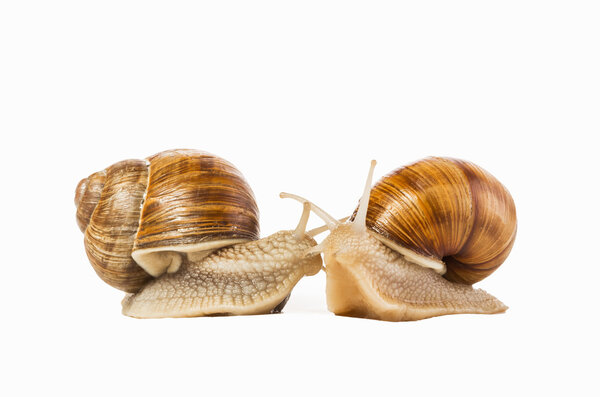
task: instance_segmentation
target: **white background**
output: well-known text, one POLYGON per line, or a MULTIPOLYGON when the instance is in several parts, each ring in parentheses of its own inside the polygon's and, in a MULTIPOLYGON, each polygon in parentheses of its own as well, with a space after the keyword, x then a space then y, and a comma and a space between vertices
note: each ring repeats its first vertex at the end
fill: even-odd
POLYGON ((162 395, 442 395, 598 395, 599 237, 597 136, 600 131, 600 9, 596 1, 322 1, 170 1, 50 1, 21 1, 0 2, 0 95, 2 246, 0 388, 1 395, 162 395), (253 187, 261 212, 262 236, 295 226, 301 210, 297 203, 277 198, 281 190, 305 195, 338 218, 350 214, 358 201, 371 158, 378 159, 375 177, 430 154, 470 159, 495 175, 512 193, 518 210, 519 232, 512 254, 498 271, 479 285, 511 306, 505 315, 452 315, 410 323, 392 323, 337 317, 326 311, 324 273, 300 281, 282 315, 217 318, 135 320, 120 315, 122 293, 100 282, 89 265, 75 220, 74 189, 81 178, 125 158, 142 158, 168 148, 196 148, 213 152, 235 163, 253 187))

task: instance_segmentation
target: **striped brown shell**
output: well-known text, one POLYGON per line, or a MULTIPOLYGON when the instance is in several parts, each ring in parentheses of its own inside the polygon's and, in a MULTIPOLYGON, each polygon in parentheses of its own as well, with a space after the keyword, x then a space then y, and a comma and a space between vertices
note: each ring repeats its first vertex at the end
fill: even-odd
POLYGON ((380 235, 388 245, 409 249, 427 260, 442 261, 446 264, 445 277, 452 281, 468 284, 478 282, 496 270, 504 261, 510 252, 515 240, 517 225, 515 204, 508 190, 493 176, 473 163, 451 158, 428 158, 390 172, 374 185, 371 191, 366 223, 368 228, 380 235))
POLYGON ((182 260, 182 255, 200 255, 211 250, 239 242, 259 239, 258 211, 253 192, 241 173, 230 162, 209 153, 193 150, 170 150, 159 153, 144 160, 126 160, 115 164, 82 180, 76 188, 77 223, 84 234, 84 243, 88 257, 97 274, 111 286, 129 292, 136 292, 149 280, 167 271, 176 271, 182 260))

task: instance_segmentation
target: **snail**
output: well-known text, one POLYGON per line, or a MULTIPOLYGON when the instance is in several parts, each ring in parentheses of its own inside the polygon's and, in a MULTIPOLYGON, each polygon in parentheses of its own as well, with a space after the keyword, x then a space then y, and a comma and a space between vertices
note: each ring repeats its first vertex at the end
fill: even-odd
POLYGON ((306 231, 311 206, 306 203, 296 230, 281 231, 259 240, 258 210, 253 192, 241 173, 229 162, 212 154, 195 150, 168 150, 152 156, 145 160, 127 160, 119 162, 82 180, 76 188, 77 223, 84 234, 84 243, 87 255, 95 271, 106 283, 127 293, 122 303, 124 315, 141 318, 166 317, 183 317, 224 314, 257 314, 281 311, 296 283, 304 276, 317 274, 322 266, 321 255, 304 253, 317 243, 306 231))
POLYGON ((515 241, 517 226, 515 204, 508 190, 493 176, 475 164, 463 160, 435 157, 425 159, 395 170, 385 176, 371 189, 373 173, 376 162, 372 161, 364 191, 357 208, 351 217, 343 223, 335 219, 320 208, 302 197, 282 192, 281 197, 294 199, 310 205, 313 212, 324 220, 330 233, 320 244, 307 251, 307 255, 323 253, 325 262, 327 303, 330 311, 339 315, 394 321, 415 320, 449 314, 472 313, 492 314, 506 311, 507 307, 499 300, 481 289, 474 289, 471 285, 488 276, 502 264, 510 252, 515 241))

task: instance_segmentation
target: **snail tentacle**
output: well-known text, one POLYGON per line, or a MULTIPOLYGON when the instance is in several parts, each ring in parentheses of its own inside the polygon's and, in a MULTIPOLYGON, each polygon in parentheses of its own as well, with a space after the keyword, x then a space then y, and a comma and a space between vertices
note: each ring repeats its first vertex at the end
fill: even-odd
POLYGON ((372 160, 362 196, 361 196, 357 212, 353 222, 353 226, 356 231, 364 234, 367 230, 366 223, 366 218, 370 195, 371 188, 374 169, 376 165, 376 160, 372 160))
MULTIPOLYGON (((326 231, 331 230, 326 226, 328 225, 324 225, 317 227, 306 232, 306 234, 312 237, 314 237, 326 231)), ((350 217, 348 216, 346 217, 340 218, 338 221, 340 224, 346 222, 350 217)))
POLYGON ((306 228, 310 214, 310 203, 304 201, 303 206, 303 211, 299 222, 294 232, 294 236, 295 236, 297 240, 301 240, 304 236, 305 234, 306 228))
POLYGON ((329 229, 332 230, 341 223, 332 216, 313 203, 306 199, 297 195, 283 192, 279 194, 281 198, 291 198, 302 203, 307 202, 310 204, 312 212, 313 212, 323 220, 326 224, 329 229))

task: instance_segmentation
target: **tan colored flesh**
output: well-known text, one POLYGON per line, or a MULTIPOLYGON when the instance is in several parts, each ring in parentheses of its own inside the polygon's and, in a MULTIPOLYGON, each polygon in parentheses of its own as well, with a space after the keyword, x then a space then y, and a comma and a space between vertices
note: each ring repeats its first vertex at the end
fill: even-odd
POLYGON ((167 273, 146 285, 140 292, 126 296, 122 303, 124 315, 141 318, 186 317, 226 314, 259 314, 270 313, 289 295, 292 289, 303 276, 316 274, 321 268, 322 264, 320 255, 304 258, 304 252, 317 243, 312 238, 306 235, 299 241, 295 236, 295 231, 282 231, 263 239, 221 249, 197 262, 185 260, 177 273, 167 273))
POLYGON ((146 272, 154 277, 158 277, 166 272, 173 273, 177 271, 182 263, 186 256, 192 261, 197 262, 215 250, 222 247, 241 243, 247 241, 243 239, 226 239, 179 246, 167 246, 152 248, 134 250, 131 255, 138 265, 143 268, 146 272))
POLYGON ((414 264, 385 246, 368 234, 356 234, 350 225, 340 225, 323 241, 327 275, 327 299, 329 310, 339 315, 369 318, 390 321, 400 321, 415 320, 450 314, 473 313, 490 314, 504 312, 507 308, 502 302, 484 291, 470 286, 448 281, 431 269, 414 264))
POLYGON ((433 269, 437 273, 442 275, 446 273, 446 266, 443 262, 432 257, 427 257, 405 247, 374 232, 369 230, 369 233, 391 249, 399 253, 407 259, 413 263, 424 267, 433 269))
MULTIPOLYGON (((324 226, 317 227, 306 232, 309 236, 314 237, 328 230, 328 225, 322 225, 324 226)), ((350 217, 339 218, 338 221, 339 223, 343 223, 347 221, 350 217)))

